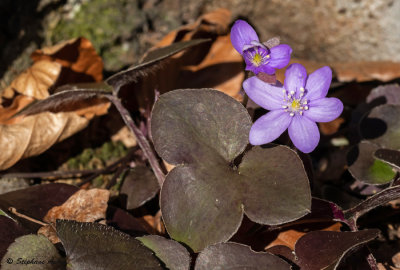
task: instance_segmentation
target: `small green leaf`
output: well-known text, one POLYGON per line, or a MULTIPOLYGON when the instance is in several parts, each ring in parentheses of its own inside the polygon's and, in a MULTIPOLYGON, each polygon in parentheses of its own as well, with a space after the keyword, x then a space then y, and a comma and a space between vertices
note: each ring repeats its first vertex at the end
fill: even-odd
POLYGON ((127 202, 126 209, 133 209, 139 207, 152 198, 157 194, 160 188, 157 180, 154 174, 151 170, 146 167, 142 166, 137 166, 128 172, 125 178, 121 188, 120 193, 127 196, 127 202))
POLYGON ((245 156, 238 170, 232 161, 243 151, 247 144, 251 121, 246 109, 234 99, 213 89, 202 89, 194 90, 188 89, 173 91, 160 96, 153 109, 152 116, 152 135, 156 151, 164 160, 177 166, 168 174, 161 190, 160 204, 166 228, 171 237, 190 246, 194 251, 198 251, 212 244, 227 241, 239 228, 244 212, 254 221, 264 224, 273 225, 285 223, 299 218, 308 213, 311 207, 311 197, 308 179, 301 161, 295 152, 284 146, 270 145, 266 148, 254 147, 245 156), (285 194, 286 199, 282 200, 281 194, 285 194))
POLYGON ((116 269, 145 270, 162 269, 158 260, 149 249, 143 246, 141 242, 133 238, 128 235, 118 231, 111 227, 95 223, 82 223, 66 220, 57 220, 56 227, 57 233, 65 249, 67 257, 68 269, 116 269))
POLYGON ((65 261, 59 254, 55 247, 47 238, 42 235, 26 235, 17 238, 14 243, 11 244, 1 262, 1 268, 6 270, 10 269, 14 270, 15 269, 19 270, 26 269, 32 270, 36 269, 41 270, 52 270, 65 269, 65 261))
POLYGON ((374 156, 376 158, 397 169, 398 170, 400 170, 400 151, 388 149, 379 149, 375 151, 374 156))
POLYGON ((149 235, 145 236, 136 238, 140 241, 147 247, 155 252, 156 256, 163 262, 168 269, 173 270, 189 270, 190 266, 191 258, 189 252, 180 244, 178 242, 155 235, 149 235))
POLYGON ((270 253, 264 252, 255 252, 248 246, 236 243, 221 243, 205 248, 198 256, 196 261, 195 270, 208 270, 212 269, 216 270, 231 269, 248 269, 261 270, 265 269, 282 270, 290 270, 291 266, 281 258, 270 253))
POLYGON ((387 183, 393 180, 396 175, 391 166, 379 160, 375 159, 373 155, 378 148, 378 146, 367 141, 362 141, 350 151, 348 155, 349 171, 356 179, 365 183, 378 185, 387 183))

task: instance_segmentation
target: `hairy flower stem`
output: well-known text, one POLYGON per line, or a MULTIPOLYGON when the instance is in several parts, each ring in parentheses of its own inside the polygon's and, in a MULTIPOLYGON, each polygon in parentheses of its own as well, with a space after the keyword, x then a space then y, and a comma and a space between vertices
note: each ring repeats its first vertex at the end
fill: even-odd
POLYGON ((134 122, 131 116, 129 111, 123 106, 120 99, 116 96, 110 95, 105 95, 115 106, 121 115, 125 123, 131 131, 135 136, 139 146, 142 150, 145 156, 148 160, 152 168, 160 186, 161 187, 165 179, 165 176, 161 168, 157 158, 154 151, 150 145, 150 144, 146 138, 134 122))
MULTIPOLYGON (((367 256, 367 261, 369 265, 372 270, 379 270, 376 260, 367 244, 365 247, 369 254, 367 256)), ((356 224, 356 220, 354 217, 347 220, 346 224, 350 227, 351 231, 355 232, 358 231, 358 228, 356 224)))

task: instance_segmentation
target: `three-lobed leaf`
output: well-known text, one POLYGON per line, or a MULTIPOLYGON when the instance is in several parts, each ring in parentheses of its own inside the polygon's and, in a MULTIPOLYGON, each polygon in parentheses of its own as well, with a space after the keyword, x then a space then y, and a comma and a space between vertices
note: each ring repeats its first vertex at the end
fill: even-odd
POLYGON ((311 199, 308 179, 301 161, 295 152, 284 146, 270 145, 265 148, 256 147, 250 150, 243 158, 242 164, 237 169, 233 161, 247 146, 251 120, 246 110, 241 104, 225 94, 212 89, 188 89, 173 91, 160 96, 153 109, 151 124, 154 146, 159 155, 169 163, 177 165, 167 176, 161 191, 160 205, 166 228, 171 237, 186 244, 196 252, 212 244, 227 241, 237 230, 245 213, 254 221, 264 224, 275 225, 298 219, 309 212, 311 205, 311 199), (284 193, 286 199, 281 199, 284 193))

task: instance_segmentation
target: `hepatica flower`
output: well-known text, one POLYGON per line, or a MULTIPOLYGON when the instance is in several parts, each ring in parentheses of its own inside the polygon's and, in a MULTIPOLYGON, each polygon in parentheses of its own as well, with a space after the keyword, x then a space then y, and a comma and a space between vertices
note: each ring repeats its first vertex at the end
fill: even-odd
POLYGON ((259 39, 254 29, 246 22, 242 20, 237 20, 231 30, 231 42, 234 47, 244 58, 246 65, 246 69, 256 74, 263 72, 269 74, 274 74, 276 69, 284 68, 289 63, 292 50, 289 45, 283 44, 270 48, 259 42, 259 39))
POLYGON ((256 77, 252 77, 248 79, 243 83, 243 87, 248 96, 256 103, 260 106, 270 111, 255 122, 251 128, 249 138, 251 144, 256 145, 266 144, 276 139, 287 129, 290 137, 295 146, 304 153, 308 153, 314 150, 318 144, 320 137, 319 131, 316 122, 328 122, 337 118, 343 112, 343 104, 338 98, 326 98, 332 78, 332 72, 330 68, 326 66, 319 69, 307 76, 306 68, 299 64, 292 64, 287 69, 285 75, 284 85, 279 84, 273 85, 264 82, 256 77))

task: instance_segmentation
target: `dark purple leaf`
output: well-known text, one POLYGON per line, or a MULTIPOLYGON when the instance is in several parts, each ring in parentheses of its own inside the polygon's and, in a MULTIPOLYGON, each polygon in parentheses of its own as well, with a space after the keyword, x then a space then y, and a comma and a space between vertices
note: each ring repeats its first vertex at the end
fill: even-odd
POLYGON ((190 264, 191 260, 190 253, 186 249, 186 248, 177 242, 160 236, 154 235, 145 236, 136 238, 144 244, 148 248, 155 252, 155 254, 165 265, 168 269, 179 270, 190 270, 190 264))
POLYGON ((75 221, 61 220, 57 220, 56 227, 57 233, 65 249, 69 269, 122 269, 139 270, 162 269, 158 260, 149 249, 144 246, 141 242, 133 238, 128 235, 118 231, 111 227, 95 223, 80 223, 75 221))
POLYGON ((296 260, 296 258, 293 253, 293 252, 288 246, 280 245, 276 245, 265 250, 268 252, 281 257, 285 258, 290 261, 293 262, 297 261, 296 260))
POLYGON ((352 219, 356 222, 358 218, 368 212, 377 207, 385 204, 393 200, 399 199, 400 197, 400 186, 395 186, 386 189, 370 197, 354 207, 344 211, 346 219, 352 219))
POLYGON ((120 191, 121 195, 126 195, 127 199, 126 208, 129 209, 133 209, 138 207, 142 205, 146 202, 154 197, 158 192, 160 188, 157 180, 154 174, 151 170, 146 167, 142 166, 138 166, 129 171, 125 178, 120 191))
POLYGON ((115 228, 132 236, 140 236, 148 233, 144 226, 143 222, 136 218, 131 214, 121 209, 111 205, 107 207, 106 217, 107 221, 107 225, 113 226, 115 228))
POLYGON ((37 114, 43 112, 50 112, 55 113, 62 112, 75 111, 86 106, 89 104, 104 102, 101 97, 108 94, 113 90, 109 90, 110 86, 104 83, 77 85, 66 85, 62 87, 62 91, 56 93, 45 99, 33 102, 20 111, 14 116, 21 115, 30 115, 37 114))
POLYGON ((55 206, 58 206, 62 204, 73 194, 79 189, 75 186, 64 184, 52 183, 50 184, 38 185, 27 188, 14 191, 0 195, 0 209, 1 209, 14 218, 19 221, 22 226, 32 233, 36 233, 40 226, 39 225, 13 215, 8 210, 9 207, 14 207, 18 212, 41 221, 49 210, 55 206))
POLYGON ((303 217, 303 219, 311 220, 314 219, 326 219, 334 221, 344 221, 344 214, 342 209, 336 204, 332 202, 324 200, 317 198, 312 198, 312 200, 311 213, 310 213, 303 217))
POLYGON ((232 168, 232 162, 244 149, 248 142, 248 135, 251 123, 248 113, 241 104, 223 93, 210 89, 177 90, 160 96, 154 107, 152 114, 152 132, 155 148, 159 155, 168 162, 177 166, 167 176, 161 191, 160 203, 166 228, 171 237, 190 246, 195 251, 199 251, 211 244, 226 241, 236 232, 240 225, 244 211, 250 219, 256 222, 273 225, 285 223, 300 218, 309 212, 311 205, 309 182, 301 160, 295 152, 284 146, 269 145, 265 148, 255 147, 245 155, 239 169, 232 168), (281 200, 284 193, 287 199, 281 200))
POLYGON ((147 76, 146 74, 158 68, 162 62, 162 61, 175 54, 187 48, 201 44, 210 41, 209 39, 195 39, 171 44, 171 45, 154 50, 149 52, 140 65, 134 66, 122 71, 115 74, 108 78, 105 82, 112 86, 117 94, 122 86, 137 81, 139 77, 147 76))
POLYGON ((7 249, 11 243, 13 243, 16 238, 23 235, 27 234, 26 230, 15 221, 8 217, 4 216, 0 216, 0 258, 3 258, 4 255, 7 251, 7 249))
POLYGON ((374 156, 376 158, 384 162, 397 169, 398 171, 400 168, 400 151, 388 149, 379 149, 375 151, 374 156))
POLYGON ((248 246, 232 242, 230 243, 222 243, 211 246, 208 247, 201 252, 197 258, 195 266, 195 270, 225 269, 249 269, 260 270, 264 269, 285 270, 290 270, 291 266, 281 258, 272 254, 265 252, 255 252, 248 246))
POLYGON ((61 257, 55 247, 47 238, 42 235, 31 235, 25 235, 18 238, 10 245, 7 252, 2 259, 1 264, 1 269, 6 270, 13 270, 15 269, 20 270, 24 269, 33 270, 60 270, 65 269, 66 264, 65 259, 61 257))
POLYGON ((379 235, 379 230, 375 229, 367 230, 353 232, 344 232, 322 231, 315 231, 308 233, 300 238, 295 245, 295 253, 298 260, 296 263, 303 269, 311 270, 330 269, 336 269, 342 259, 348 252, 356 247, 375 239, 379 235))
POLYGON ((355 146, 349 151, 348 156, 349 171, 355 179, 365 183, 378 185, 387 183, 391 181, 395 178, 396 174, 392 167, 383 162, 379 160, 374 158, 374 153, 380 147, 376 145, 367 141, 363 141, 356 146, 355 146))

